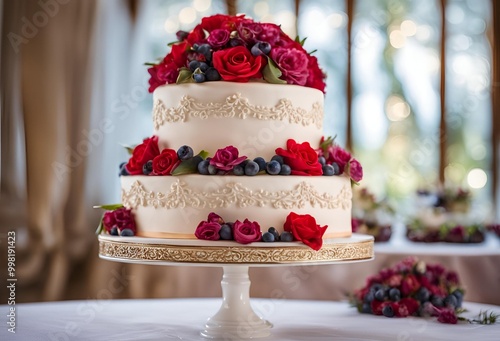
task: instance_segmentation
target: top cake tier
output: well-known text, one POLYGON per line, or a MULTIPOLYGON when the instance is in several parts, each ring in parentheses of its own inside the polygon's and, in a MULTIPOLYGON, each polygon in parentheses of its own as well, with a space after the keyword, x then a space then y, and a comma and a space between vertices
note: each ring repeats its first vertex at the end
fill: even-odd
POLYGON ((238 83, 218 82, 179 84, 169 84, 158 87, 154 92, 154 103, 153 112, 154 134, 159 137, 159 148, 175 148, 188 144, 195 150, 205 150, 212 154, 220 148, 233 145, 239 149, 241 154, 251 157, 261 156, 267 159, 275 155, 275 148, 285 146, 288 139, 293 138, 298 141, 306 141, 317 146, 322 136, 324 94, 317 89, 287 84, 272 84, 261 82, 238 83))

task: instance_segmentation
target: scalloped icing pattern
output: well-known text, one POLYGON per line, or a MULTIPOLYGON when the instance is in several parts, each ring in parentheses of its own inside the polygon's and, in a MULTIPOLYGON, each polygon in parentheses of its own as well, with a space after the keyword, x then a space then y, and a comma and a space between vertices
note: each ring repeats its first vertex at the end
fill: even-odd
POLYGON ((323 117, 323 107, 321 103, 317 102, 313 103, 310 111, 298 107, 294 107, 291 100, 282 98, 277 103, 274 107, 270 107, 250 104, 247 98, 242 97, 241 93, 236 93, 226 97, 225 101, 204 103, 198 102, 192 97, 185 95, 182 97, 178 106, 167 108, 161 99, 155 99, 153 110, 153 121, 154 127, 157 131, 164 123, 179 122, 185 122, 191 117, 203 119, 214 118, 238 118, 243 119, 250 117, 262 120, 288 120, 289 123, 300 124, 304 126, 315 125, 318 129, 322 129, 323 117))

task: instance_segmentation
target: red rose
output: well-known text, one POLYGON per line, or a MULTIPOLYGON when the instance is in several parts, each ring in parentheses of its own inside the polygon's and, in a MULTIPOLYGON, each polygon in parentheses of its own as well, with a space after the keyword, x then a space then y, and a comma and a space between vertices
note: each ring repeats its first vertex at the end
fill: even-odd
POLYGON ((217 51, 213 53, 213 66, 220 74, 223 80, 228 81, 243 82, 247 82, 252 78, 261 78, 260 68, 265 64, 265 60, 261 55, 256 57, 252 55, 250 51, 246 47, 240 46, 217 51))
POLYGON ((219 232, 221 228, 220 224, 216 222, 211 222, 203 221, 201 222, 200 222, 195 231, 195 235, 198 239, 207 240, 219 240, 220 238, 219 232))
POLYGON ((293 212, 291 212, 287 217, 284 226, 284 230, 292 233, 294 239, 301 241, 306 245, 317 251, 322 247, 323 240, 322 238, 328 226, 324 226, 322 227, 317 224, 315 218, 307 214, 303 215, 299 215, 293 212))
POLYGON ((326 77, 323 71, 320 69, 317 58, 314 56, 308 55, 308 64, 309 74, 305 86, 317 89, 325 93, 325 89, 326 85, 324 81, 325 77, 326 77))
POLYGON ((203 18, 200 25, 201 29, 211 32, 213 30, 222 28, 227 29, 231 31, 235 29, 236 24, 244 20, 248 20, 249 19, 244 19, 245 15, 243 14, 236 16, 232 16, 220 14, 217 14, 212 16, 203 18))
POLYGON ((386 305, 390 305, 390 302, 386 301, 379 301, 375 299, 370 303, 370 304, 372 312, 375 315, 382 315, 382 311, 383 309, 386 305))
POLYGON ((234 240, 239 243, 243 244, 247 244, 253 242, 257 242, 261 240, 262 236, 260 225, 256 222, 250 222, 247 218, 242 222, 238 220, 233 224, 233 230, 234 240))
POLYGON ((287 150, 280 148, 275 149, 276 154, 282 156, 286 164, 290 166, 292 175, 323 175, 321 164, 318 161, 318 156, 315 150, 311 147, 309 143, 305 142, 301 144, 296 143, 292 138, 287 141, 287 150))
POLYGON ((172 149, 164 149, 159 155, 154 158, 152 164, 153 170, 152 175, 170 175, 175 168, 180 162, 177 155, 176 151, 172 149))
POLYGON ((160 154, 158 144, 158 136, 153 136, 150 138, 143 139, 143 143, 135 147, 133 151, 132 155, 129 160, 125 167, 130 175, 138 175, 143 174, 143 165, 148 161, 153 160, 156 156, 160 154))
POLYGON ((401 299, 398 303, 399 303, 399 308, 397 313, 396 311, 396 316, 400 316, 402 317, 412 315, 417 312, 417 311, 419 307, 419 303, 416 299, 406 297, 401 299))
POLYGON ((113 211, 108 211, 106 212, 105 212, 103 217, 102 222, 106 231, 109 233, 110 233, 111 229, 117 224, 116 221, 113 211))
POLYGON ((349 175, 352 180, 356 182, 358 182, 362 180, 363 176, 363 169, 361 165, 357 160, 353 158, 349 163, 349 175))
POLYGON ((234 167, 244 161, 248 157, 244 156, 239 157, 238 149, 233 146, 229 146, 218 150, 215 154, 210 160, 210 164, 221 170, 228 171, 232 170, 234 167))
POLYGON ((205 39, 205 33, 201 25, 197 25, 188 35, 186 39, 187 42, 192 46, 195 44, 199 44, 203 42, 205 39))
POLYGON ((188 66, 186 65, 187 61, 187 52, 189 48, 189 44, 185 41, 172 45, 171 51, 169 55, 167 55, 166 59, 170 56, 172 62, 179 67, 188 66))
POLYGON ((411 274, 408 274, 402 281, 401 285, 401 289, 400 289, 403 296, 408 296, 417 291, 421 286, 420 282, 418 280, 415 275, 411 274))

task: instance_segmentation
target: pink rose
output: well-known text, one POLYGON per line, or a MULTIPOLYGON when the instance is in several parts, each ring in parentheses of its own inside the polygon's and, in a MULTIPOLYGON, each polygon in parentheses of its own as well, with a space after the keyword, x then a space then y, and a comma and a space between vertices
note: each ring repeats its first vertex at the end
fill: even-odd
POLYGON ((358 182, 362 180, 363 176, 363 169, 361 165, 357 160, 353 158, 349 163, 349 175, 352 180, 356 182, 358 182))
POLYGON ((328 148, 328 152, 327 163, 330 164, 334 162, 339 166, 340 175, 341 174, 343 173, 347 164, 348 164, 352 157, 350 153, 339 146, 337 145, 333 145, 328 148))
POLYGON ((290 49, 279 47, 271 49, 270 55, 282 73, 281 78, 289 84, 305 85, 309 74, 308 65, 308 57, 306 52, 298 49, 290 49))
POLYGON ((244 161, 248 157, 244 156, 239 157, 238 149, 233 146, 228 146, 223 149, 219 149, 211 159, 210 164, 214 166, 220 170, 229 171, 233 169, 237 165, 244 161))
POLYGON ((213 212, 212 212, 210 213, 209 213, 207 221, 210 222, 215 222, 221 224, 221 225, 224 224, 224 220, 217 214, 213 212))
POLYGON ((262 237, 260 226, 257 222, 251 222, 246 218, 242 223, 238 220, 234 223, 233 227, 234 239, 237 243, 246 244, 260 241, 262 237))
POLYGON ((439 310, 438 321, 442 323, 452 324, 456 324, 458 320, 454 309, 447 308, 443 308, 439 310))
POLYGON ((216 29, 211 32, 207 39, 208 44, 213 48, 217 49, 222 47, 227 44, 230 38, 230 33, 228 30, 224 29, 216 29))
POLYGON ((195 235, 198 239, 207 240, 218 240, 220 239, 219 232, 221 228, 220 224, 216 222, 211 222, 203 221, 201 222, 200 222, 195 231, 195 235))
POLYGON ((403 280, 401 284, 401 291, 402 295, 407 296, 417 291, 420 287, 420 283, 417 278, 412 274, 408 274, 403 280))
POLYGON ((419 306, 419 302, 412 298, 408 298, 406 297, 401 299, 398 303, 398 308, 396 311, 396 316, 400 317, 404 317, 412 315, 418 310, 419 306))

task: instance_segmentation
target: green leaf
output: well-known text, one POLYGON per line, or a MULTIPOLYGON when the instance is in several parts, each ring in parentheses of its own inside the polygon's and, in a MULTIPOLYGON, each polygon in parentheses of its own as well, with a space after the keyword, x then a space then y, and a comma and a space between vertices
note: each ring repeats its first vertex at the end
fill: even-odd
POLYGON ((286 81, 283 80, 279 78, 282 74, 282 73, 279 69, 276 64, 272 59, 268 57, 268 62, 266 66, 264 67, 263 72, 263 76, 265 80, 269 83, 274 84, 286 84, 286 81))
POLYGON ((133 149, 134 151, 135 146, 132 146, 122 145, 127 151, 129 155, 132 155, 133 153, 133 149))
POLYGON ((203 150, 195 156, 187 160, 181 161, 181 163, 173 170, 172 175, 179 175, 196 173, 197 171, 197 166, 200 160, 198 159, 204 159, 208 156, 209 152, 203 150))
POLYGON ((122 203, 118 203, 120 204, 116 204, 98 205, 92 207, 95 208, 99 208, 104 209, 110 211, 115 210, 124 206, 123 205, 122 203))
POLYGON ((301 40, 299 36, 297 35, 295 39, 295 42, 299 43, 302 47, 307 39, 307 37, 301 40))
POLYGON ((178 41, 174 41, 169 43, 166 45, 170 47, 178 43, 180 42, 178 41))
POLYGON ((190 83, 194 82, 192 75, 193 73, 187 68, 184 67, 180 69, 179 74, 176 81, 176 84, 190 83))
POLYGON ((101 234, 104 228, 103 222, 102 219, 101 219, 99 224, 95 232, 96 236, 97 235, 101 234))
POLYGON ((151 66, 155 66, 158 64, 156 63, 150 62, 146 62, 142 65, 151 66))
POLYGON ((311 52, 307 53, 311 55, 319 50, 316 49, 312 50, 311 52))

